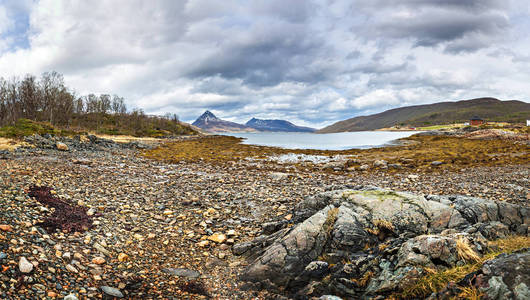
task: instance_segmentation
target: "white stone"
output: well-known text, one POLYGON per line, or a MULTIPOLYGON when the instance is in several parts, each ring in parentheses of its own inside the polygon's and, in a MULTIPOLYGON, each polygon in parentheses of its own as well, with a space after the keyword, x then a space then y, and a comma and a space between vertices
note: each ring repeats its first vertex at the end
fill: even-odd
POLYGON ((30 263, 25 257, 21 257, 19 263, 19 268, 20 272, 25 273, 30 273, 33 269, 34 268, 33 264, 30 263))

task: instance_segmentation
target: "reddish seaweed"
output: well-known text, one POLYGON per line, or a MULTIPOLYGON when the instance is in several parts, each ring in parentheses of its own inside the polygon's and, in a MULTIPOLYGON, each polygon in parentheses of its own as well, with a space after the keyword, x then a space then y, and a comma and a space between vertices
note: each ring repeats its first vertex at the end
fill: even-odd
POLYGON ((59 199, 51 194, 52 188, 44 186, 32 186, 29 190, 28 195, 35 198, 39 203, 55 209, 51 216, 47 217, 44 221, 37 224, 49 232, 53 232, 57 230, 61 230, 65 232, 83 232, 93 227, 92 217, 87 215, 87 208, 82 206, 76 205, 68 201, 59 199))
POLYGON ((179 281, 178 280, 177 285, 181 291, 193 294, 201 295, 206 296, 208 299, 210 296, 203 282, 198 280, 187 280, 185 281, 179 281))

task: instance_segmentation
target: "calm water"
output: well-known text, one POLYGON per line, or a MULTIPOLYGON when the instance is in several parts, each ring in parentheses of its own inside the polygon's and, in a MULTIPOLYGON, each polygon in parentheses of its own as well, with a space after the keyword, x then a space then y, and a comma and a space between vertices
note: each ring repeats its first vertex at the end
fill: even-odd
POLYGON ((375 131, 363 131, 361 132, 350 132, 325 134, 303 133, 264 132, 256 133, 225 133, 227 135, 244 138, 243 144, 247 144, 269 146, 279 147, 289 149, 308 149, 331 150, 340 150, 356 148, 369 148, 393 144, 396 139, 407 137, 417 133, 417 131, 397 132, 375 131))

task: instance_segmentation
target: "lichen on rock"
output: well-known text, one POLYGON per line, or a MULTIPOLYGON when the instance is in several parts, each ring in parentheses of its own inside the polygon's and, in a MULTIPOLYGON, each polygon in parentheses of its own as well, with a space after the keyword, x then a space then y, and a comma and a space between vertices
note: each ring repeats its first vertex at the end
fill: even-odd
MULTIPOLYGON (((503 236, 520 232, 528 234, 529 214, 526 207, 465 196, 424 196, 369 187, 359 187, 354 189, 333 190, 305 199, 294 209, 293 228, 279 230, 267 247, 258 248, 252 241, 246 247, 251 254, 246 256, 254 258, 240 278, 254 288, 264 288, 285 291, 290 295, 302 298, 332 294, 348 298, 368 298, 375 295, 387 295, 415 282, 429 270, 440 270, 462 265, 476 260, 488 250, 488 238, 503 236)), ((524 286, 518 285, 517 290, 525 294, 524 286)))

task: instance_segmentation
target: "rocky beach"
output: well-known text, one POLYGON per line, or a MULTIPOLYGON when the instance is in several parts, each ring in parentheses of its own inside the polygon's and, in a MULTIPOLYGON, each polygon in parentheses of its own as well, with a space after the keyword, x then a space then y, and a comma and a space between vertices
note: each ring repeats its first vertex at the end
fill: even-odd
POLYGON ((433 133, 414 136, 393 147, 342 151, 291 150, 243 145, 235 138, 210 136, 166 140, 119 143, 94 136, 59 138, 51 136, 31 136, 17 150, 0 153, 0 298, 5 299, 290 299, 354 299, 415 298, 448 299, 475 292, 490 299, 528 299, 530 285, 528 273, 530 238, 528 134, 508 134, 481 131, 433 133), (435 293, 417 286, 430 275, 448 271, 460 267, 467 273, 439 285, 435 293))

